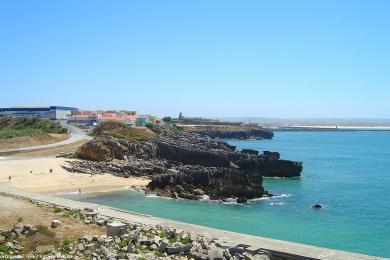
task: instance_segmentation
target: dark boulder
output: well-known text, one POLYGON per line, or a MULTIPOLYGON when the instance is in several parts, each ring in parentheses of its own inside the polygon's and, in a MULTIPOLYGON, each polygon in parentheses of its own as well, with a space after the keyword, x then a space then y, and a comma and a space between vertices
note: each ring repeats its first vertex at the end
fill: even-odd
POLYGON ((259 153, 259 151, 250 149, 242 149, 241 152, 245 154, 249 154, 258 155, 259 153))
POLYGON ((243 197, 238 197, 240 198, 237 198, 236 202, 239 203, 247 203, 247 198, 243 197))
POLYGON ((230 129, 225 130, 221 129, 211 130, 201 130, 195 131, 198 133, 203 134, 201 135, 206 135, 212 138, 231 139, 272 139, 274 134, 270 131, 262 129, 254 128, 250 128, 252 129, 232 130, 228 130, 230 129))
POLYGON ((263 158, 268 159, 274 159, 279 160, 280 158, 280 154, 279 152, 263 151, 263 158))
POLYGON ((263 160, 262 162, 261 171, 263 176, 270 177, 296 177, 300 176, 300 174, 303 168, 303 166, 301 162, 297 162, 286 160, 281 160, 271 159, 269 160, 263 160))

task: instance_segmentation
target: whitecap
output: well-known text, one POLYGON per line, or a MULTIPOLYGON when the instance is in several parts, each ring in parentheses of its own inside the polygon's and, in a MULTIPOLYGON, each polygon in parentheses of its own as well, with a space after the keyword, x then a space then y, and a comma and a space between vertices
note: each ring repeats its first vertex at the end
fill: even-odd
POLYGON ((270 198, 288 198, 294 196, 291 194, 281 194, 279 195, 275 195, 270 198))
POLYGON ((288 204, 284 202, 271 202, 273 203, 268 203, 272 206, 284 206, 288 204))

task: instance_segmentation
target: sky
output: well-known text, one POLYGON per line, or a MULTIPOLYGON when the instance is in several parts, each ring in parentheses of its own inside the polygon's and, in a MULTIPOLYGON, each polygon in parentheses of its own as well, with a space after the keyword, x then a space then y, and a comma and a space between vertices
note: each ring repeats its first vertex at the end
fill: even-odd
POLYGON ((390 118, 390 1, 370 0, 284 1, 240 0, 163 0, 122 1, 76 0, 41 1, 1 0, 0 5, 0 107, 55 105, 73 106, 85 109, 126 109, 159 116, 184 114, 189 116, 220 117, 332 118, 390 118))

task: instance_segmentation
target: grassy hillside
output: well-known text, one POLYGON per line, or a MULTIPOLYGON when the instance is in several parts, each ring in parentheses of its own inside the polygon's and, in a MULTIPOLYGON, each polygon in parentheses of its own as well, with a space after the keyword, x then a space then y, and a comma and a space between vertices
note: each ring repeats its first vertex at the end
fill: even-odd
POLYGON ((17 118, 9 117, 0 118, 0 139, 4 138, 8 138, 24 136, 34 136, 41 135, 47 133, 57 133, 55 134, 67 133, 68 131, 67 129, 62 127, 58 122, 54 122, 49 120, 32 117, 23 117, 17 118))
POLYGON ((134 128, 119 122, 113 121, 107 121, 94 128, 93 133, 94 136, 98 136, 106 134, 117 138, 127 138, 134 139, 142 141, 150 139, 153 135, 153 133, 148 129, 144 129, 134 128))

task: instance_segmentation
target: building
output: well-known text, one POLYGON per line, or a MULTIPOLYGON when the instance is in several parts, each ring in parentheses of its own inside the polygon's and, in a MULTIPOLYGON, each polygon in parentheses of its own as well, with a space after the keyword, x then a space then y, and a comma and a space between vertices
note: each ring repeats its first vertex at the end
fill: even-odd
POLYGON ((22 117, 29 116, 37 117, 42 118, 54 120, 66 120, 70 118, 72 111, 77 109, 72 107, 54 106, 49 106, 47 107, 16 107, 4 108, 0 108, 0 116, 22 117))
POLYGON ((138 118, 136 118, 136 123, 135 121, 136 126, 144 126, 151 121, 150 120, 147 116, 138 116, 138 118))
MULTIPOLYGON (((114 110, 103 111, 101 110, 92 111, 84 110, 73 110, 71 117, 68 119, 68 123, 72 124, 85 125, 92 125, 97 124, 108 121, 115 121, 123 123, 132 126, 136 126, 137 121, 140 116, 138 116, 136 111, 114 110)), ((144 125, 143 119, 142 122, 138 121, 138 125, 144 125)))

